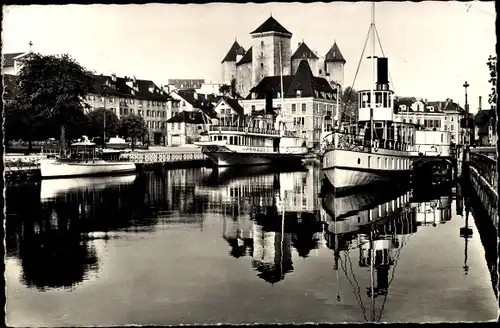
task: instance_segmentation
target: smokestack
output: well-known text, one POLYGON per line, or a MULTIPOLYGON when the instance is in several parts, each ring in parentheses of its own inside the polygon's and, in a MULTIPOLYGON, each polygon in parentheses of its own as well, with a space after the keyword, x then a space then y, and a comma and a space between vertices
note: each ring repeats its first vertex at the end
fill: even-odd
POLYGON ((273 90, 266 90, 265 97, 266 101, 265 110, 265 114, 272 114, 273 112, 273 90))
POLYGON ((388 90, 389 86, 388 73, 388 58, 384 57, 382 57, 377 59, 377 90, 388 90))
POLYGON ((479 96, 479 108, 478 108, 480 112, 482 109, 482 96, 479 96))

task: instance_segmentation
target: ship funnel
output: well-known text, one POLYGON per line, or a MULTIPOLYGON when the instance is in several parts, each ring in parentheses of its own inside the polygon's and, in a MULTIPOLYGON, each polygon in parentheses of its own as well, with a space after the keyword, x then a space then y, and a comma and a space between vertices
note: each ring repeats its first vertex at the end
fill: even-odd
POLYGON ((271 90, 267 90, 265 93, 265 114, 272 114, 273 112, 273 91, 271 90))
POLYGON ((384 57, 379 57, 381 58, 377 58, 377 90, 388 90, 389 86, 388 73, 388 58, 384 57))

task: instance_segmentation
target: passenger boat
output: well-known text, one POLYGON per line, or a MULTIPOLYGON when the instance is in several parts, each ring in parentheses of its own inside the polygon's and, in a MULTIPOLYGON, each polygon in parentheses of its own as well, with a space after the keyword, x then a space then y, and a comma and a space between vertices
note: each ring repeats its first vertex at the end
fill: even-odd
POLYGON ((388 61, 387 57, 375 58, 375 28, 373 13, 370 29, 373 40, 372 68, 375 72, 375 59, 377 59, 377 80, 375 84, 375 73, 372 75, 375 89, 359 91, 358 107, 359 119, 357 124, 334 130, 329 137, 324 139, 323 170, 334 188, 335 192, 353 192, 355 188, 359 188, 382 182, 409 181, 412 165, 412 157, 416 152, 414 145, 414 134, 416 130, 416 125, 404 122, 396 122, 394 116, 394 92, 389 89, 388 70, 388 61))
POLYGON ((137 166, 132 162, 119 160, 119 154, 98 154, 96 150, 96 143, 90 142, 85 135, 82 141, 71 144, 69 152, 69 157, 65 158, 52 158, 42 159, 40 162, 41 178, 67 177, 101 175, 108 175, 135 172, 137 166))
POLYGON ((250 121, 242 126, 210 126, 208 130, 208 134, 196 144, 202 147, 202 152, 208 156, 216 166, 255 165, 273 165, 281 163, 293 164, 300 163, 304 157, 308 152, 305 139, 295 136, 292 132, 288 131, 275 129, 271 124, 273 120, 272 115, 267 115, 267 117, 251 117, 250 121))

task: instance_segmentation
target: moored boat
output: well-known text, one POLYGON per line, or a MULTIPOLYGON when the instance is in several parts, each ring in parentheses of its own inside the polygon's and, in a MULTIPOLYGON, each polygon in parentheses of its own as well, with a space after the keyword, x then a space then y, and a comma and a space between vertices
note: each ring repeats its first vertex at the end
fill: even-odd
POLYGON ((395 122, 394 117, 394 92, 389 89, 388 62, 387 57, 375 57, 375 29, 373 16, 370 29, 373 40, 372 56, 374 89, 359 91, 358 108, 359 118, 357 123, 344 128, 336 128, 325 140, 323 160, 323 171, 337 192, 353 192, 355 188, 359 188, 382 182, 408 181, 412 170, 412 156, 416 150, 414 146, 414 134, 417 128, 414 124, 403 122, 395 122), (377 62, 377 78, 375 83, 375 58, 377 62))
POLYGON ((63 158, 49 158, 40 160, 40 169, 42 178, 47 178, 85 176, 100 175, 109 175, 135 172, 136 168, 135 163, 127 161, 122 161, 116 158, 109 160, 104 159, 102 155, 97 154, 96 149, 96 144, 89 141, 85 135, 82 141, 71 144, 69 152, 69 157, 63 158))

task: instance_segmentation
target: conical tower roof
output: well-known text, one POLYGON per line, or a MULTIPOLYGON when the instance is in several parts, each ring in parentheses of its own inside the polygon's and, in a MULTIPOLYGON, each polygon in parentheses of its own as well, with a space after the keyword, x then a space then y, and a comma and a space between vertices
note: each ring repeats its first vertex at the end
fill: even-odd
POLYGON ((333 45, 331 48, 327 53, 325 56, 325 62, 341 62, 345 65, 346 61, 343 56, 339 49, 339 48, 336 42, 335 41, 333 45))
POLYGON ((246 51, 245 50, 244 48, 239 45, 237 41, 235 41, 228 52, 224 58, 221 63, 228 62, 236 62, 237 55, 241 55, 244 56, 246 51))
POLYGON ((291 59, 305 58, 312 59, 319 59, 317 55, 303 42, 302 42, 298 48, 292 56, 291 59))
POLYGON ((292 35, 292 33, 287 30, 277 21, 271 16, 266 20, 266 21, 255 30, 249 34, 265 33, 266 32, 278 32, 280 33, 292 35))

